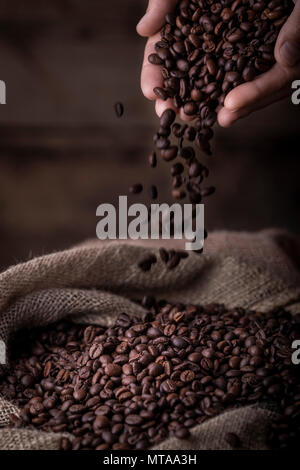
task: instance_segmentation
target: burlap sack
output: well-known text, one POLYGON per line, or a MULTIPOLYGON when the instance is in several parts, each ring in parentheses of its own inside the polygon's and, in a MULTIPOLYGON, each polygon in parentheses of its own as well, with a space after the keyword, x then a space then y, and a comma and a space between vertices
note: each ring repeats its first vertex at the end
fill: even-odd
MULTIPOLYGON (((13 267, 0 274, 0 339, 8 344, 12 333, 21 328, 45 325, 67 316, 74 321, 110 325, 119 313, 138 314, 144 311, 130 300, 141 298, 145 293, 174 302, 186 302, 200 304, 215 302, 223 303, 230 308, 238 306, 265 311, 282 305, 294 312, 300 311, 300 245, 299 240, 281 231, 264 231, 257 234, 220 232, 209 235, 203 255, 192 254, 173 271, 168 271, 160 259, 150 272, 144 273, 139 270, 137 263, 150 248, 154 254, 162 243, 151 242, 137 243, 91 241, 69 250, 44 256, 13 267)), ((229 411, 194 428, 190 439, 182 442, 172 437, 166 440, 156 449, 225 449, 229 447, 223 438, 226 431, 236 432, 241 438, 245 449, 265 449, 265 430, 276 413, 266 406, 249 406, 229 411)), ((13 405, 0 397, 0 449, 57 449, 61 435, 23 429, 11 429, 7 427, 9 413, 18 411, 13 405)), ((166 242, 169 247, 176 242, 166 242)))

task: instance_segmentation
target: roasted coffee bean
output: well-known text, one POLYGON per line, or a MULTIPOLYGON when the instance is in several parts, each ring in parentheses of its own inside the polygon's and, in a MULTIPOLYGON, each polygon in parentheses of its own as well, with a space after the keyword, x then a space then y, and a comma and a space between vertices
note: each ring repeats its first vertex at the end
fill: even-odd
POLYGON ((225 435, 225 440, 229 445, 232 448, 239 448, 241 445, 240 439, 239 438, 235 433, 229 432, 225 435))
POLYGON ((198 363, 200 362, 202 358, 202 354, 198 353, 191 353, 190 355, 189 353, 188 360, 192 362, 198 363))
POLYGON ((142 192, 143 190, 143 185, 138 183, 133 185, 129 188, 130 193, 134 194, 138 194, 142 192))
POLYGON ((196 134, 196 129, 194 127, 190 126, 188 127, 187 127, 184 133, 184 139, 185 139, 191 142, 195 140, 196 134))
POLYGON ((155 95, 160 99, 164 101, 166 101, 169 97, 169 95, 163 88, 159 87, 155 87, 153 91, 154 91, 155 95))
POLYGON ((182 348, 182 349, 187 347, 189 343, 188 342, 187 340, 179 336, 175 336, 172 340, 172 344, 176 347, 178 348, 182 348))
POLYGON ((163 373, 164 369, 162 365, 158 363, 153 363, 149 365, 149 373, 150 375, 155 377, 161 375, 163 373))
POLYGON ((194 158, 195 154, 195 152, 193 148, 191 147, 182 147, 180 151, 180 157, 181 157, 186 160, 190 160, 194 158))
POLYGON ((152 200, 153 200, 157 199, 158 195, 157 187, 155 185, 151 185, 151 187, 149 189, 149 193, 152 200))
POLYGON ((164 64, 164 60, 159 57, 156 53, 154 53, 149 55, 148 59, 151 64, 158 65, 162 65, 164 64))
POLYGON ((202 174, 203 168, 203 166, 197 161, 193 161, 189 167, 189 176, 192 178, 194 178, 202 174))
POLYGON ((161 151, 161 155, 164 160, 166 161, 170 161, 175 159, 178 153, 178 147, 174 145, 166 149, 164 149, 161 151))
POLYGON ((157 141, 156 142, 156 147, 161 150, 164 150, 169 148, 170 146, 170 140, 165 137, 159 137, 157 141))
POLYGON ((170 128, 170 127, 173 123, 176 117, 176 114, 174 110, 170 109, 166 109, 163 113, 160 118, 160 125, 164 128, 170 128))
POLYGON ((180 163, 176 163, 174 164, 173 164, 171 168, 171 172, 172 176, 176 176, 182 173, 183 173, 184 169, 183 165, 180 163))
POLYGON ((194 101, 190 101, 186 103, 183 108, 184 113, 189 116, 193 116, 196 115, 198 109, 197 106, 194 101))
POLYGON ((169 256, 168 251, 163 248, 160 248, 159 251, 160 256, 162 261, 165 263, 167 263, 169 259, 169 256))
POLYGON ((187 127, 185 126, 181 126, 180 124, 176 123, 172 126, 172 131, 174 135, 174 136, 179 138, 183 137, 185 131, 187 127))
POLYGON ((149 157, 149 163, 152 168, 156 168, 157 164, 157 157, 155 152, 152 152, 149 157))
POLYGON ((180 262, 180 257, 176 252, 169 256, 169 259, 167 263, 167 267, 170 271, 171 270, 177 267, 180 262))
POLYGON ((150 254, 145 257, 138 263, 138 267, 143 271, 146 272, 150 270, 153 264, 155 264, 157 260, 156 256, 150 254))
POLYGON ((170 379, 168 379, 163 382, 162 381, 161 387, 164 392, 168 394, 176 391, 177 387, 175 383, 175 382, 170 379))
POLYGON ((106 375, 113 376, 117 376, 121 375, 122 371, 122 369, 119 365, 111 363, 106 365, 104 370, 106 375))
POLYGON ((180 439, 187 439, 190 435, 190 431, 185 427, 178 427, 175 431, 175 436, 180 439))
POLYGON ((125 419, 125 423, 129 425, 136 426, 142 424, 143 420, 139 415, 131 414, 133 415, 128 415, 125 419))
POLYGON ((193 371, 187 370, 183 372, 182 372, 180 376, 180 380, 185 383, 187 382, 191 382, 193 381, 195 377, 195 373, 193 371))
POLYGON ((124 113, 124 105, 120 102, 116 102, 118 103, 115 103, 114 107, 116 115, 118 118, 122 117, 124 113))

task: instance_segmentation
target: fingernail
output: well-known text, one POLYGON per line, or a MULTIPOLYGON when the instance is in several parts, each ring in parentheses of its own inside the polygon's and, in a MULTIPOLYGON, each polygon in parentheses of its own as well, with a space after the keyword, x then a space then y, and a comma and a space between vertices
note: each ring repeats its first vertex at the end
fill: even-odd
POLYGON ((285 41, 280 48, 280 55, 286 65, 292 67, 298 62, 300 58, 299 53, 299 49, 294 43, 289 41, 285 41))

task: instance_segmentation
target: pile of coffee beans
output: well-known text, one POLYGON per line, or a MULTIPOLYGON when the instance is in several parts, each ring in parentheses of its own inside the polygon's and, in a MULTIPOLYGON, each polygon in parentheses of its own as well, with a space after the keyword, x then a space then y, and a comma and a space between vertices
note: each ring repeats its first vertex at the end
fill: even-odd
MULTIPOLYGON (((76 325, 64 322, 42 329, 20 335, 13 349, 10 373, 0 380, 0 393, 21 408, 20 417, 11 415, 12 426, 26 426, 46 431, 69 432, 74 438, 62 438, 61 449, 145 449, 155 445, 170 436, 187 439, 192 428, 229 408, 261 402, 271 403, 287 422, 293 421, 293 426, 277 423, 270 432, 269 442, 281 447, 289 445, 299 438, 299 420, 300 384, 295 365, 291 363, 292 343, 299 335, 299 325, 287 312, 280 310, 266 314, 236 308, 229 311, 220 305, 211 305, 204 308, 191 305, 172 305, 163 301, 156 302, 152 297, 144 297, 142 304, 148 308, 142 319, 121 314, 112 327, 76 325)), ((233 448, 243 447, 242 439, 233 432, 221 437, 233 448)))

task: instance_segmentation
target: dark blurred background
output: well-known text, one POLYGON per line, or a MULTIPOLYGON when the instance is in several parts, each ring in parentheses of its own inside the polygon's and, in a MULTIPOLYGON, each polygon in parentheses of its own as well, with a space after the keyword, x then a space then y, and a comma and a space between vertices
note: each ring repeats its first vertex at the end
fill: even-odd
MULTIPOLYGON (((0 0, 0 78, 7 84, 7 105, 0 105, 0 247, 0 269, 31 256, 67 247, 95 235, 96 219, 96 207, 103 202, 116 202, 119 194, 126 194, 129 183, 158 181, 161 199, 168 199, 169 190, 168 165, 161 162, 156 171, 149 169, 145 159, 152 148, 152 135, 157 125, 153 104, 143 98, 139 85, 140 68, 143 54, 144 40, 136 35, 135 26, 146 7, 146 0, 113 0, 106 2, 95 0, 21 0, 0 0), (114 101, 123 101, 126 115, 117 120, 113 110, 114 101)), ((207 164, 211 170, 210 182, 217 186, 217 193, 206 205, 206 225, 208 230, 217 229, 256 230, 271 226, 283 227, 299 234, 299 152, 297 145, 300 106, 292 105, 290 99, 252 115, 229 130, 217 129, 214 147, 214 155, 207 164)))

